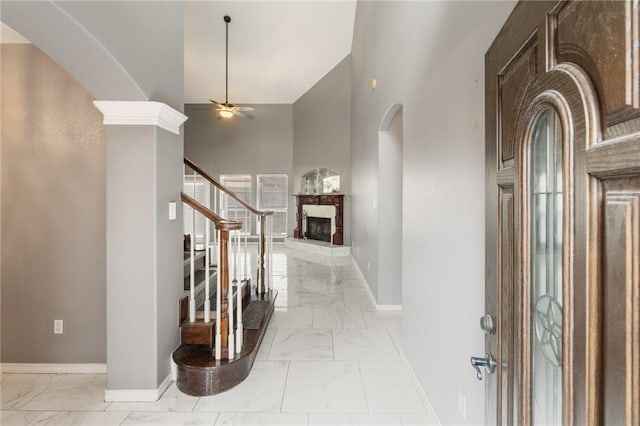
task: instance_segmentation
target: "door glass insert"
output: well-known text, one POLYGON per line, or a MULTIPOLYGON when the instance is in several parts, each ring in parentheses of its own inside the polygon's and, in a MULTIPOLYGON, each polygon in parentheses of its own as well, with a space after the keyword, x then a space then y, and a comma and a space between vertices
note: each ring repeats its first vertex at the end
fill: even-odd
POLYGON ((562 331, 563 319, 562 315, 563 275, 563 216, 562 135, 559 117, 554 109, 549 108, 542 113, 535 124, 532 143, 531 186, 532 190, 531 213, 532 220, 531 247, 532 258, 531 267, 531 316, 531 335, 532 425, 560 425, 562 421, 562 331))

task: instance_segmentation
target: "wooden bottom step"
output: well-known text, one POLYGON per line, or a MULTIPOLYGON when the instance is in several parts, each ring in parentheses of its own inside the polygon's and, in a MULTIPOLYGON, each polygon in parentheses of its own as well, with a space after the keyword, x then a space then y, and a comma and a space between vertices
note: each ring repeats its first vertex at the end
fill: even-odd
POLYGON ((213 347, 215 342, 215 311, 211 321, 205 323, 203 318, 197 318, 195 322, 186 322, 181 325, 181 344, 206 345, 213 347))
POLYGON ((277 291, 273 290, 265 295, 251 295, 251 299, 243 314, 243 345, 241 353, 236 353, 234 360, 215 360, 214 353, 211 346, 203 344, 182 344, 173 354, 173 359, 177 366, 177 386, 180 391, 193 396, 205 396, 217 394, 228 390, 242 382, 250 372, 274 309, 274 303, 277 296, 277 291))

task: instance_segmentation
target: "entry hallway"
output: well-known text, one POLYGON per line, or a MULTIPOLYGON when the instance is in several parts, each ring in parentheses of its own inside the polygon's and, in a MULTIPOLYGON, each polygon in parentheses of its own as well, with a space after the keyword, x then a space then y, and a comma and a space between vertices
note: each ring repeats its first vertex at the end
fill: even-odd
POLYGON ((0 384, 2 425, 304 425, 431 425, 437 422, 427 402, 423 401, 401 356, 401 313, 376 311, 365 285, 349 258, 327 258, 302 254, 274 245, 274 286, 279 292, 276 308, 251 374, 243 383, 229 391, 215 396, 198 398, 184 395, 172 384, 159 401, 151 403, 104 403, 106 374, 2 374, 0 384))

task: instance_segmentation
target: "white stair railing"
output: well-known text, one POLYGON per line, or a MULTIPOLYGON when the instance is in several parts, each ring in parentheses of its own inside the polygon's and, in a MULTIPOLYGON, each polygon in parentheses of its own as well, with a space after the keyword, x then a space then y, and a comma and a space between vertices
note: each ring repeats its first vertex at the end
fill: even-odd
POLYGON ((189 269, 190 273, 188 302, 189 312, 188 316, 191 323, 198 321, 197 306, 201 306, 203 311, 202 322, 211 323, 211 289, 210 289, 212 258, 216 259, 215 321, 214 344, 213 352, 216 360, 228 359, 232 360, 242 351, 244 335, 243 312, 243 301, 246 291, 262 297, 273 288, 272 274, 273 266, 273 227, 272 212, 255 209, 242 200, 238 196, 205 173, 189 160, 185 159, 185 184, 193 185, 193 191, 182 192, 182 201, 192 209, 189 237, 191 241, 189 252, 190 262, 189 269), (218 211, 222 205, 229 205, 222 202, 222 197, 230 197, 246 210, 250 218, 255 217, 259 227, 257 265, 255 285, 251 277, 252 266, 249 242, 251 223, 225 220, 218 211), (203 243, 204 255, 204 302, 196 302, 202 299, 202 286, 196 283, 196 244, 199 238, 203 243), (201 230, 198 221, 203 219, 205 229, 201 230), (196 187, 203 190, 205 197, 197 191, 196 187), (215 230, 211 236, 211 225, 215 230), (213 247, 215 256, 210 252, 213 247))

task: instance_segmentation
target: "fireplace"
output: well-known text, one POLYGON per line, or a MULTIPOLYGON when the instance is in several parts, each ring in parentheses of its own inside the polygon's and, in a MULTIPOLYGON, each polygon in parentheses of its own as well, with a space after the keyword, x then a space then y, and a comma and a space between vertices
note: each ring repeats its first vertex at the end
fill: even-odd
POLYGON ((319 217, 307 216, 306 219, 306 228, 305 237, 309 239, 327 242, 331 242, 331 219, 319 217))
MULTIPOLYGON (((314 239, 331 243, 332 245, 343 246, 343 226, 344 194, 333 194, 295 194, 297 206, 296 219, 296 227, 293 233, 294 238, 299 239, 305 238, 314 239), (308 233, 310 232, 309 219, 321 219, 323 224, 320 224, 323 233, 328 232, 328 238, 325 234, 321 238, 315 237, 309 237, 308 233)), ((317 227, 320 222, 316 222, 317 227)))

